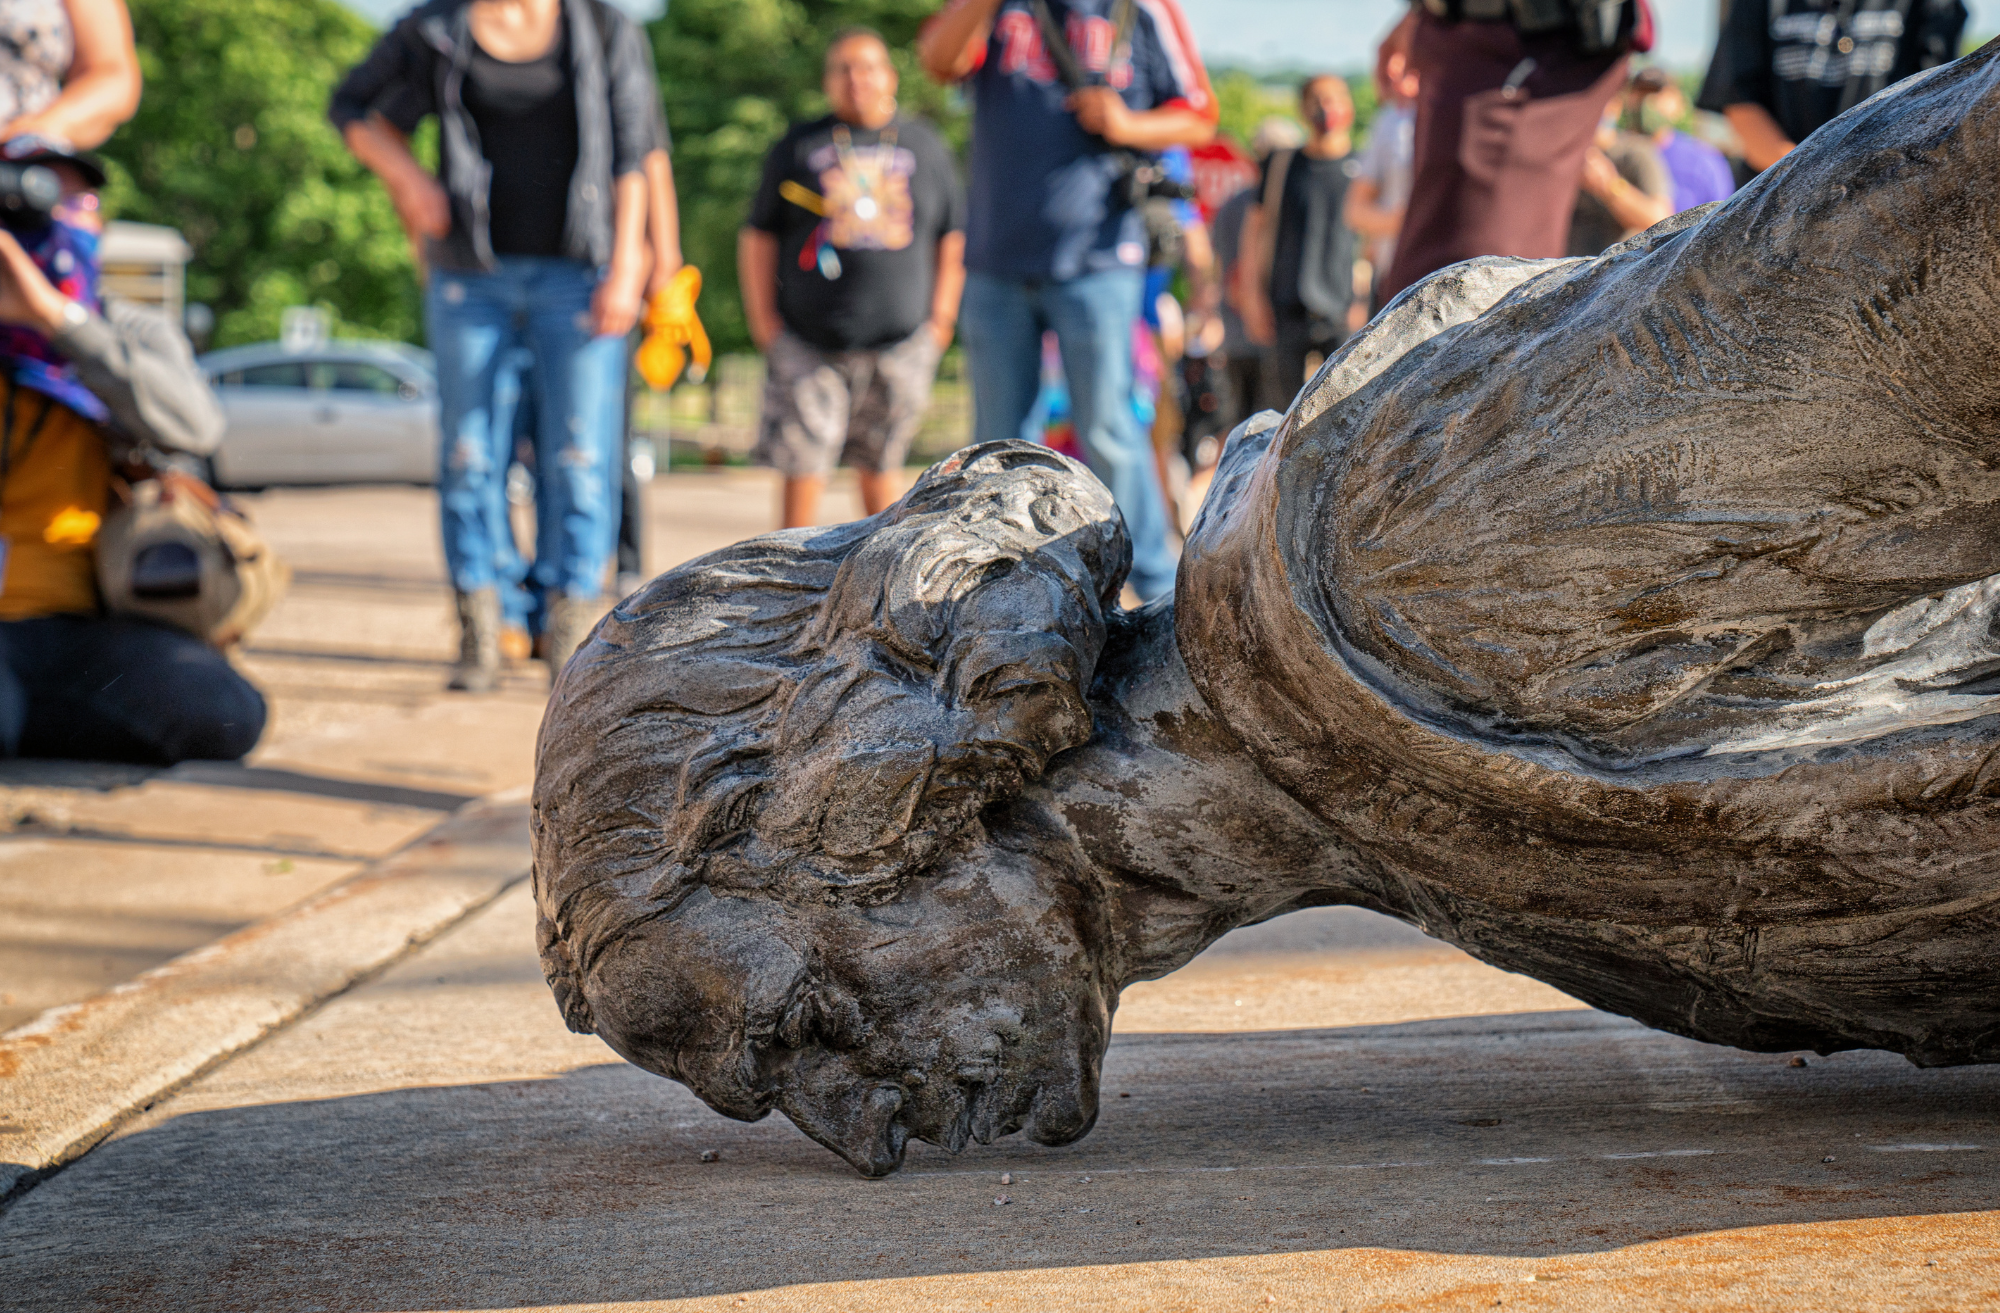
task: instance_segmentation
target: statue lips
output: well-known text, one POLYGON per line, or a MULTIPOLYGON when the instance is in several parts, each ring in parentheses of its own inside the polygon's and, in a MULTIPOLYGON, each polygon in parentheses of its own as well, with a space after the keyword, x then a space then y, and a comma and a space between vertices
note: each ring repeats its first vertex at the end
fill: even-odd
POLYGON ((900 1088, 893 1085, 856 1085, 843 1081, 825 1082, 811 1065, 794 1069, 784 1085, 779 1104, 791 1121, 811 1138, 839 1154, 862 1175, 870 1178, 886 1175, 901 1165, 908 1132, 896 1119, 905 1099, 900 1088))

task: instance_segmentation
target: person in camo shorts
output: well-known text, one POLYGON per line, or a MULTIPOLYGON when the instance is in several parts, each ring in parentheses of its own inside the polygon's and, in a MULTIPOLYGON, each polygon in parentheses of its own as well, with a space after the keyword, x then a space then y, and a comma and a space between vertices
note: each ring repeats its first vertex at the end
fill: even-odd
POLYGON ((766 357, 768 371, 755 459, 784 474, 783 527, 812 525, 828 475, 841 459, 856 468, 866 514, 887 508, 898 493, 897 473, 926 410, 939 357, 952 338, 964 279, 963 199, 950 155, 929 126, 897 113, 897 76, 881 36, 867 29, 838 33, 827 50, 823 86, 833 113, 792 127, 767 156, 762 182, 739 240, 739 272, 749 330, 766 357))

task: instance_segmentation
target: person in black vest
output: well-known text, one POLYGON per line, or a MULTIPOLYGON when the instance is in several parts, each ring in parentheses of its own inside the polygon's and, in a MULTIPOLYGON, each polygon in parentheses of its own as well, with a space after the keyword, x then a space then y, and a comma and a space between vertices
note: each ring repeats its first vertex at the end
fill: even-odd
POLYGON ((761 184, 737 247, 739 278, 750 335, 766 356, 767 376, 756 458, 784 474, 783 527, 812 525, 827 478, 842 457, 857 468, 865 513, 880 512, 898 496, 897 473, 926 411, 939 358, 953 337, 964 280, 963 198, 950 154, 930 126, 897 112, 897 75, 882 37, 870 29, 852 28, 835 35, 826 52, 823 84, 832 113, 792 127, 767 155, 761 184))
POLYGON ((1746 161, 1757 171, 1770 167, 1819 126, 1895 82, 1955 58, 1968 14, 1961 0, 1735 0, 1730 6, 1696 107, 1725 115, 1740 140, 1746 161))
POLYGON ((1309 129, 1305 145, 1297 151, 1273 151, 1263 163, 1257 199, 1245 217, 1237 299, 1251 339, 1272 347, 1266 358, 1264 406, 1285 410, 1303 386, 1309 354, 1328 355, 1347 339, 1353 295, 1355 240, 1343 217, 1348 187, 1357 170, 1350 152, 1354 108, 1347 83, 1336 75, 1324 74, 1306 79, 1300 90, 1301 116, 1309 129))

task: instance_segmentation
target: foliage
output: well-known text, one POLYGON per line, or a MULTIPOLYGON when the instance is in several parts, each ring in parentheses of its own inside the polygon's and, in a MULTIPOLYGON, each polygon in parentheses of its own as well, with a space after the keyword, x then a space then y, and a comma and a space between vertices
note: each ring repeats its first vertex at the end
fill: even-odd
POLYGON ((331 309, 343 334, 417 338, 421 311, 410 251, 385 193, 350 156, 324 117, 329 94, 346 69, 364 56, 377 35, 367 22, 333 0, 129 0, 146 83, 140 111, 103 149, 113 173, 106 206, 118 218, 176 226, 194 247, 187 297, 211 305, 218 317, 215 345, 273 338, 285 306, 316 303, 331 309))
POLYGON ((1265 81, 1252 73, 1238 68, 1216 69, 1211 68, 1211 81, 1217 97, 1220 131, 1247 147, 1252 140, 1258 125, 1268 118, 1277 117, 1299 122, 1297 97, 1290 86, 1265 81))
MULTIPOLYGON (((1247 147, 1253 138, 1257 126, 1267 118, 1278 117, 1300 123, 1298 91, 1302 75, 1276 78, 1233 67, 1220 66, 1210 68, 1211 80, 1218 100, 1220 131, 1247 147)), ((1378 105, 1372 78, 1366 72, 1342 74, 1349 86, 1356 112, 1354 135, 1357 145, 1365 141, 1365 133, 1378 105)))
POLYGON ((1379 98, 1372 75, 1367 73, 1348 74, 1346 78, 1350 88, 1355 109, 1354 138, 1357 145, 1364 143, 1379 106, 1379 98))
POLYGON ((956 94, 929 82, 916 63, 913 44, 919 26, 937 7, 936 0, 671 0, 664 16, 649 25, 674 147, 673 157, 686 257, 704 271, 701 314, 719 351, 749 348, 735 269, 735 243, 760 175, 763 156, 791 122, 827 112, 820 86, 823 51, 831 35, 848 26, 871 26, 885 37, 900 75, 900 99, 905 111, 931 120, 960 153, 968 136, 968 117, 956 94))
MULTIPOLYGON (((287 306, 316 303, 334 313, 337 333, 419 339, 420 299, 410 251, 384 192, 348 154, 323 115, 332 88, 379 34, 337 0, 130 0, 147 86, 139 114, 103 149, 112 175, 106 206, 116 217, 176 226, 195 248, 187 296, 212 306, 219 317, 215 345, 272 338, 287 306)), ((702 313, 719 351, 748 349, 735 270, 735 242, 767 150, 791 122, 826 112, 819 85, 824 45, 837 30, 860 24, 882 32, 900 72, 905 110, 933 121, 962 158, 971 120, 958 93, 932 84, 916 65, 913 39, 937 0, 674 0, 650 27, 670 127, 687 257, 705 271, 702 313)), ((1215 69, 1224 129, 1246 141, 1264 116, 1297 114, 1294 85, 1237 69, 1215 69)), ((1373 109, 1373 88, 1366 75, 1350 77, 1362 125, 1373 109)), ((434 159, 434 128, 427 126, 418 153, 434 159)))

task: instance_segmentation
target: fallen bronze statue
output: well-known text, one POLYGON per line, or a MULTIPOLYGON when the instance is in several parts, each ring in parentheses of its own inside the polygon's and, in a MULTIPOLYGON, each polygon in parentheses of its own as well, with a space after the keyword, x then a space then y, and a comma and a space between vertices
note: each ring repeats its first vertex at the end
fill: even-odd
POLYGON ((776 1109, 868 1176, 893 1171, 910 1136, 952 1149, 1021 1131, 1043 1144, 1077 1140, 1097 1117, 1099 1068, 1121 989, 1172 971, 1228 930, 1313 905, 1363 905, 1653 1028, 1755 1050, 1881 1048, 1928 1066, 2000 1059, 2000 111, 2000 42, 1849 111, 1728 202, 1675 218, 1595 260, 1461 263, 1411 289, 1326 365, 1289 411, 1239 428, 1189 541, 1171 602, 1117 611, 1129 549, 1109 495, 1082 467, 1026 442, 976 445, 935 466, 889 511, 849 526, 764 535, 673 569, 618 605, 563 673, 542 731, 533 818, 541 958, 567 1023, 746 1121, 776 1109))

